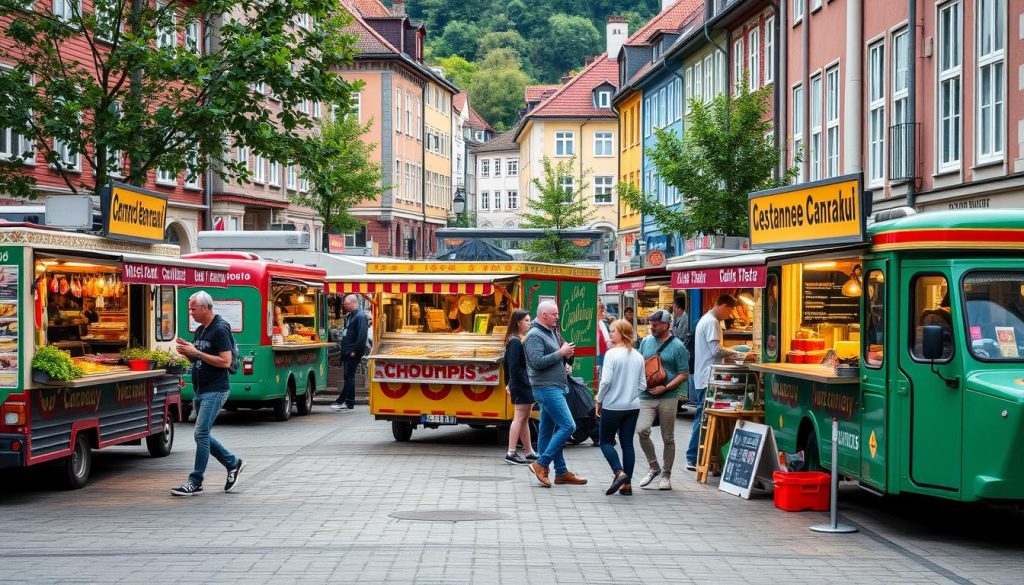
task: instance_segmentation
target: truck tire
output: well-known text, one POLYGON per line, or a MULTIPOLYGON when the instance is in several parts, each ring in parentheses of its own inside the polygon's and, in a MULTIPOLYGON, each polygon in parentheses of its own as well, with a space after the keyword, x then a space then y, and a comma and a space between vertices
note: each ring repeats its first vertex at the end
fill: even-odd
POLYGON ((187 401, 181 405, 181 422, 188 422, 193 412, 192 401, 187 401))
POLYGON ((170 454, 173 446, 175 430, 173 421, 169 415, 165 420, 163 428, 160 432, 146 437, 146 446, 151 456, 156 457, 164 457, 170 454))
POLYGON ((313 401, 315 390, 315 383, 313 378, 309 378, 305 392, 296 403, 297 409, 297 414, 301 416, 309 415, 312 411, 313 407, 313 401))
POLYGON ((80 489, 87 484, 91 470, 92 450, 87 437, 85 433, 79 433, 76 437, 71 455, 65 458, 62 463, 62 470, 61 479, 65 487, 69 489, 80 489))
POLYGON ((277 421, 286 421, 290 419, 293 402, 294 386, 291 382, 284 396, 274 402, 274 416, 277 421))
POLYGON ((401 421, 392 421, 392 432, 395 440, 399 442, 406 442, 410 440, 413 432, 413 427, 412 423, 401 421))
POLYGON ((803 445, 804 455, 804 462, 801 471, 822 471, 820 460, 818 442, 815 431, 811 430, 807 436, 803 445))

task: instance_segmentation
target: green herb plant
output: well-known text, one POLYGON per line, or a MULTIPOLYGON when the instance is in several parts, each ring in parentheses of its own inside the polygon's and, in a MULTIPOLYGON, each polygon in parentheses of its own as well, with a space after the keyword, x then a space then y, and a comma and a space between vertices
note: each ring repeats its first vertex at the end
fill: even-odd
POLYGON ((37 350, 32 360, 31 367, 45 373, 55 380, 68 381, 84 376, 83 370, 72 362, 70 353, 53 346, 43 346, 37 350))

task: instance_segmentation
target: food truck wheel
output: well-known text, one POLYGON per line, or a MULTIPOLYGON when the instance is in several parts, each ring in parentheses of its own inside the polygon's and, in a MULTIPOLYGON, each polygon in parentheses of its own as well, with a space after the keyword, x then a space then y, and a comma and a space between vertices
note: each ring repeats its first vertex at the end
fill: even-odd
POLYGON ((146 437, 146 446, 151 456, 156 457, 164 457, 170 454, 173 444, 175 431, 173 422, 169 416, 164 422, 164 426, 161 432, 146 437))
POLYGON ((802 447, 804 452, 804 461, 802 471, 821 471, 820 458, 819 453, 818 440, 815 433, 812 429, 806 437, 802 447))
POLYGON ((294 384, 290 381, 288 389, 283 397, 274 402, 274 414, 277 421, 286 421, 290 419, 293 404, 294 384))
POLYGON ((307 415, 311 413, 313 408, 313 401, 315 390, 315 383, 312 377, 308 379, 306 391, 297 403, 297 414, 301 416, 307 415))
POLYGON ((63 460, 63 469, 62 480, 66 487, 70 489, 80 489, 86 485, 90 476, 92 453, 88 438, 85 433, 79 433, 76 438, 72 454, 63 460))
POLYGON ((414 427, 412 423, 401 421, 392 421, 392 430, 395 440, 399 442, 405 442, 410 440, 413 432, 414 427))

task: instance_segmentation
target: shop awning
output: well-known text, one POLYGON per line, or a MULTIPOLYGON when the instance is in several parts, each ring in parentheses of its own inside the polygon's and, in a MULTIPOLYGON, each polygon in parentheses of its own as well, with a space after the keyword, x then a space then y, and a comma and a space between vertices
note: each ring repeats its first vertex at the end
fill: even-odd
POLYGON ((605 282, 605 292, 612 293, 641 290, 644 288, 646 282, 646 278, 641 278, 637 279, 619 279, 605 282))
POLYGON ((516 275, 507 274, 491 275, 428 275, 406 274, 384 274, 329 278, 325 290, 330 293, 420 293, 493 295, 495 282, 504 279, 516 278, 516 275))
POLYGON ((54 250, 39 249, 40 253, 59 260, 79 261, 87 257, 122 265, 124 270, 122 280, 128 284, 141 284, 210 287, 223 288, 227 286, 227 276, 230 266, 211 262, 183 259, 178 257, 98 251, 82 251, 54 250))
POLYGON ((765 285, 768 266, 776 266, 796 260, 801 262, 845 257, 858 254, 867 248, 866 244, 853 244, 774 252, 768 252, 757 250, 747 251, 724 256, 685 259, 689 254, 669 264, 669 268, 672 272, 672 287, 678 289, 744 288, 761 288, 765 285))

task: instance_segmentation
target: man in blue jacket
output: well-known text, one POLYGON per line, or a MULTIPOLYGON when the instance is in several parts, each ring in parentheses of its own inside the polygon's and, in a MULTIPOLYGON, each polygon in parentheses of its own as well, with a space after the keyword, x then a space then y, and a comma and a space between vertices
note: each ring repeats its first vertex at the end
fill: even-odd
POLYGON ((348 315, 346 319, 339 344, 344 368, 343 388, 338 398, 331 406, 334 410, 354 410, 355 394, 355 375, 357 367, 366 351, 367 343, 368 322, 365 313, 358 308, 358 300, 355 294, 350 294, 343 300, 343 309, 348 315))

